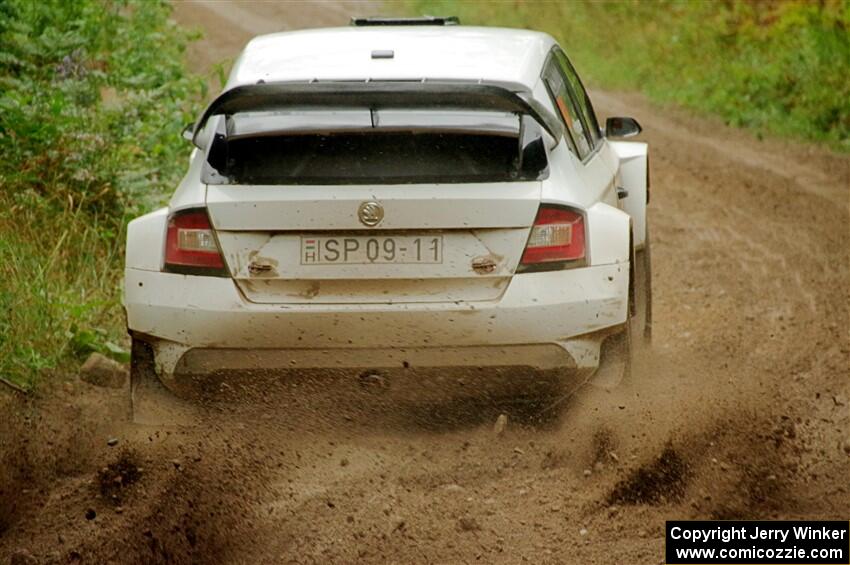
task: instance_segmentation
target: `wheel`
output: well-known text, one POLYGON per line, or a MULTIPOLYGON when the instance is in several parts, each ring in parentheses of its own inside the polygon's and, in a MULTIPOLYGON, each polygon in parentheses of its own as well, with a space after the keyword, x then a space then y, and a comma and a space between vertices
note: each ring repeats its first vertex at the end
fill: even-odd
POLYGON ((192 425, 196 417, 194 408, 184 401, 178 398, 163 385, 156 373, 154 349, 151 345, 134 337, 131 341, 130 386, 130 411, 131 419, 135 424, 163 426, 179 426, 192 425))
POLYGON ((634 311, 632 319, 632 331, 634 336, 642 338, 639 345, 648 345, 652 336, 652 280, 650 234, 647 226, 644 248, 635 253, 634 270, 634 311))

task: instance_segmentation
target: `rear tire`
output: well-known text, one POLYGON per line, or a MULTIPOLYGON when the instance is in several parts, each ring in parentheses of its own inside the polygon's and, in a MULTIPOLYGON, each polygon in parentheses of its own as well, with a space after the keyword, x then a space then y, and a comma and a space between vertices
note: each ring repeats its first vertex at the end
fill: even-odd
POLYGON ((644 248, 635 253, 634 290, 634 299, 635 311, 632 320, 632 330, 634 337, 643 338, 639 340, 641 345, 648 345, 652 336, 652 285, 651 252, 649 232, 647 228, 644 248))

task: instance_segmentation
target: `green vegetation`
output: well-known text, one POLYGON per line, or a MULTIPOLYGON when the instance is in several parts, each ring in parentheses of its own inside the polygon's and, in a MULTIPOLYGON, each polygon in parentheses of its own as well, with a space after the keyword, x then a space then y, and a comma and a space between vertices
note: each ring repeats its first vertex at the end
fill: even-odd
POLYGON ((656 1, 622 0, 607 2, 541 2, 526 0, 507 2, 468 2, 460 0, 407 0, 412 12, 458 15, 463 23, 533 28, 549 32, 561 42, 580 71, 593 85, 614 89, 641 90, 657 101, 677 103, 700 111, 718 114, 730 124, 781 135, 824 142, 848 152, 850 147, 850 0, 702 1, 656 1))
POLYGON ((170 7, 162 0, 111 1, 105 0, 3 0, 0 4, 0 268, 0 377, 31 387, 43 370, 78 361, 93 350, 126 360, 120 301, 124 231, 128 219, 157 205, 180 178, 190 148, 178 135, 203 98, 202 81, 185 73, 181 56, 189 37, 169 20, 170 7))

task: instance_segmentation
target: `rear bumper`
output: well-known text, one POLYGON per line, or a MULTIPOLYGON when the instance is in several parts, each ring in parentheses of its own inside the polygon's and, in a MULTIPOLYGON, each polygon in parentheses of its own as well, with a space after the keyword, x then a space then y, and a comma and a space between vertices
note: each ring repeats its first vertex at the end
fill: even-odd
POLYGON ((130 332, 143 335, 155 348, 158 372, 162 377, 179 372, 199 373, 215 368, 296 368, 400 366, 404 363, 421 366, 468 366, 595 367, 598 363, 599 345, 606 334, 625 323, 628 298, 628 264, 615 264, 560 271, 515 275, 499 300, 469 303, 273 305, 251 303, 245 299, 231 279, 183 275, 133 269, 125 270, 125 305, 130 332))

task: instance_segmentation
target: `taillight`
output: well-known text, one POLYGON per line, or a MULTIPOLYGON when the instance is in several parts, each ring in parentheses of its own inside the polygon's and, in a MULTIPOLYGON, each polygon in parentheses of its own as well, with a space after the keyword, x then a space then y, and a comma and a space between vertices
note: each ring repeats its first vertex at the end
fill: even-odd
POLYGON ((225 266, 206 211, 204 208, 178 211, 169 218, 167 230, 164 270, 168 272, 187 274, 222 276, 226 275, 225 266))
POLYGON ((551 270, 583 266, 586 258, 585 223, 584 216, 573 209, 550 205, 541 205, 531 231, 530 236, 521 260, 519 271, 530 271, 551 270))

